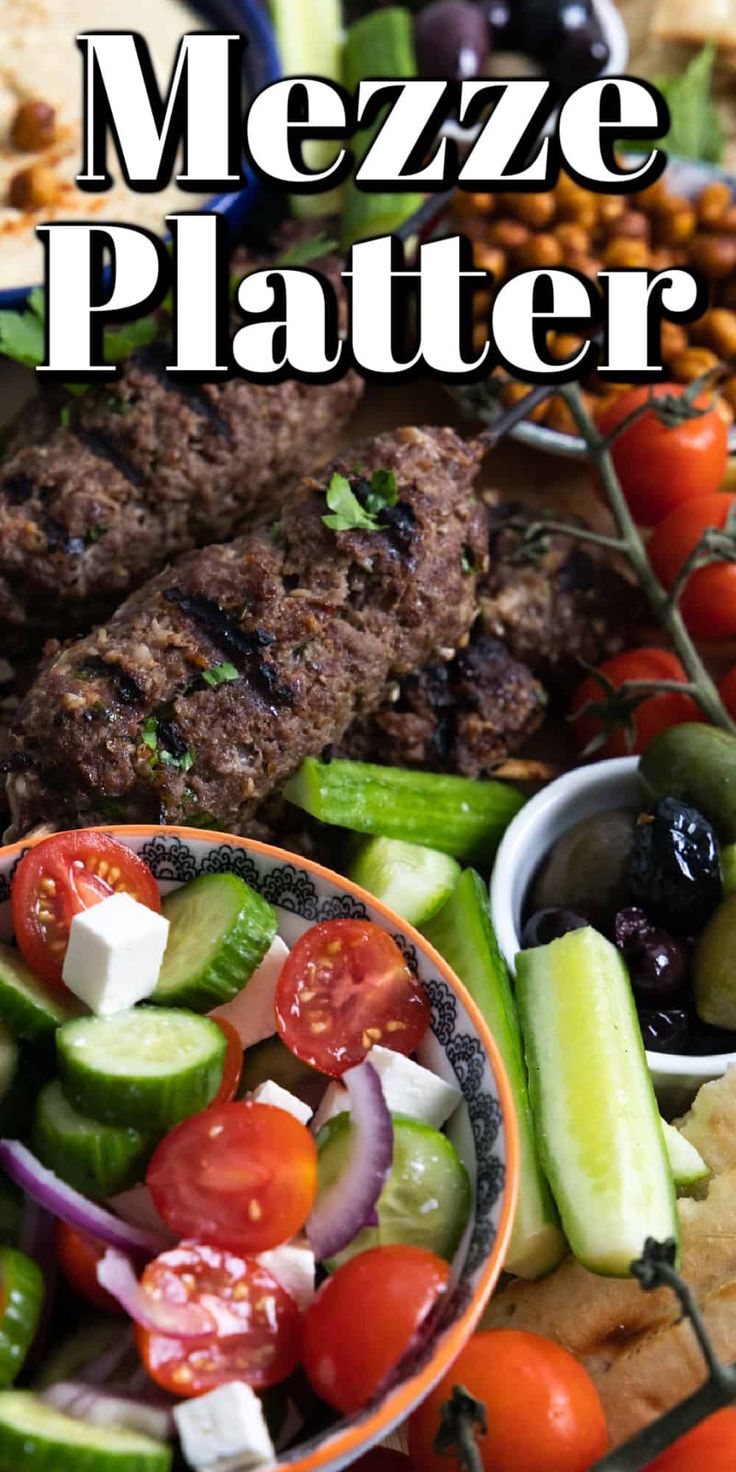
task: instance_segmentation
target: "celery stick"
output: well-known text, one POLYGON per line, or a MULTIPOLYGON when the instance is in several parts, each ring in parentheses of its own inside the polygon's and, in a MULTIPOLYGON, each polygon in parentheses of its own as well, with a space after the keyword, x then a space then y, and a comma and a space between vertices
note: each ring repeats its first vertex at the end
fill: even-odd
POLYGON ((397 838, 451 855, 464 862, 490 862, 509 823, 526 801, 514 787, 497 781, 483 781, 341 760, 326 763, 308 757, 283 789, 286 799, 324 822, 356 832, 397 838))
MULTIPOLYGON (((343 43, 343 24, 341 0, 271 0, 274 28, 284 76, 316 76, 336 81, 341 80, 343 43)), ((290 196, 291 213, 298 219, 321 218, 341 213, 342 189, 336 189, 326 193, 290 196)), ((339 142, 331 140, 311 140, 304 145, 303 155, 306 167, 314 171, 324 171, 334 161, 340 148, 339 142)))
POLYGON ((440 912, 423 927, 423 932, 457 974, 478 1005, 498 1045, 507 1071, 517 1112, 521 1162, 520 1195, 511 1243, 505 1265, 507 1270, 523 1278, 536 1279, 552 1270, 567 1248, 551 1192, 541 1168, 528 1093, 520 1030, 507 969, 500 953, 490 918, 487 889, 479 875, 470 869, 461 875, 453 895, 440 912))
MULTIPOLYGON (((412 16, 408 10, 397 6, 372 12, 353 24, 348 30, 343 59, 343 82, 348 91, 354 92, 361 80, 369 78, 411 78, 417 75, 412 16)), ((421 193, 383 194, 361 191, 352 178, 346 186, 343 213, 343 244, 346 248, 361 240, 392 233, 421 206, 424 197, 421 193)), ((380 118, 372 127, 359 134, 352 143, 357 165, 363 160, 380 124, 380 118)))

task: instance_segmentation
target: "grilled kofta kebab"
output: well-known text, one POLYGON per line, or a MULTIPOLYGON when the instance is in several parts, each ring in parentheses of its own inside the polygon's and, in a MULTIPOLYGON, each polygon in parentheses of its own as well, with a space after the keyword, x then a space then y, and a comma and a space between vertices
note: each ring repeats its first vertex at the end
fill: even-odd
MULTIPOLYGON (((164 370, 171 352, 163 342, 139 351, 123 365, 120 379, 75 396, 40 395, 20 416, 10 435, 10 453, 0 468, 0 649, 26 649, 46 635, 81 631, 109 613, 163 564, 191 549, 236 535, 266 496, 274 514, 284 494, 334 452, 340 433, 363 394, 363 381, 353 372, 333 385, 306 385, 293 381, 261 386, 238 378, 202 386, 176 384, 164 370)), ((336 281, 342 263, 334 256, 319 262, 319 270, 336 281)), ((239 252, 232 265, 242 276, 255 259, 239 252)))
POLYGON ((206 814, 232 832, 243 832, 264 800, 311 754, 340 739, 358 715, 381 704, 392 681, 458 649, 477 612, 475 568, 482 566, 487 544, 486 516, 473 491, 483 447, 466 443, 451 429, 411 429, 385 435, 351 451, 339 465, 359 500, 378 470, 395 477, 396 502, 380 511, 380 530, 333 530, 324 524, 326 477, 287 499, 276 527, 263 523, 236 541, 187 555, 132 595, 107 624, 63 650, 42 672, 17 713, 9 792, 15 833, 21 835, 39 823, 86 825, 111 816, 182 823, 206 814))

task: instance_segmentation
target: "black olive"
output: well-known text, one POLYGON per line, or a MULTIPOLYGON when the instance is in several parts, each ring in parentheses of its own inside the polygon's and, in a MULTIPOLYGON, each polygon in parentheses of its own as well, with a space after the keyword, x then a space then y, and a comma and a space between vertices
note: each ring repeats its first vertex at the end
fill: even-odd
POLYGON ((574 930, 588 926, 590 922, 578 913, 562 907, 551 907, 535 912, 527 921, 522 932, 521 949, 527 949, 548 944, 574 930))
POLYGON ((625 957, 633 987, 642 1001, 658 1002, 675 996, 686 980, 689 963, 689 951, 684 941, 676 939, 659 927, 653 926, 643 910, 632 907, 618 912, 614 922, 614 937, 616 945, 625 957))
POLYGON ((698 811, 674 797, 666 796, 659 800, 651 814, 643 814, 637 822, 629 864, 629 884, 632 899, 644 909, 651 920, 677 936, 694 935, 701 930, 721 899, 722 885, 718 845, 713 827, 698 811))
POLYGON ((640 1027, 646 1049, 650 1051, 678 1054, 688 1052, 689 1022, 689 1014, 685 1008, 672 1008, 665 1010, 642 1009, 639 1014, 640 1027))
POLYGON ((420 12, 416 20, 415 34, 419 72, 422 77, 460 81, 478 77, 482 72, 491 50, 491 35, 487 17, 482 7, 473 0, 434 0, 420 12))

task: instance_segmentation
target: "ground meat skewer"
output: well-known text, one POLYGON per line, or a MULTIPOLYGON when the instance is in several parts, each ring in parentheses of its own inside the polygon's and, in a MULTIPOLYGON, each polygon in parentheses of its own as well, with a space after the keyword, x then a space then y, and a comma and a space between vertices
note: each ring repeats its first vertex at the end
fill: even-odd
MULTIPOLYGON (((39 396, 20 417, 11 435, 9 456, 0 468, 0 642, 5 653, 62 630, 65 636, 104 618, 132 591, 168 561, 193 548, 237 535, 267 494, 270 508, 277 508, 284 494, 334 452, 339 436, 363 393, 363 381, 354 373, 330 385, 304 385, 291 380, 272 386, 253 384, 239 378, 202 386, 177 384, 164 372, 171 349, 156 343, 125 362, 120 380, 73 397, 39 396)), ((318 265, 334 281, 342 264, 333 256, 318 265)), ((240 253, 232 267, 241 276, 253 259, 240 253)))
POLYGON ((458 648, 476 616, 476 572, 485 557, 486 523, 473 491, 483 447, 467 444, 450 429, 405 429, 352 450, 340 466, 360 497, 376 469, 395 473, 398 501, 380 514, 385 530, 333 532, 324 526, 326 476, 287 501, 277 526, 262 525, 233 543, 191 554, 131 596, 108 624, 70 646, 46 667, 18 710, 9 791, 16 835, 46 821, 83 825, 112 817, 183 822, 206 814, 234 833, 245 830, 265 798, 280 787, 305 756, 340 740, 357 716, 380 705, 394 681, 458 648))

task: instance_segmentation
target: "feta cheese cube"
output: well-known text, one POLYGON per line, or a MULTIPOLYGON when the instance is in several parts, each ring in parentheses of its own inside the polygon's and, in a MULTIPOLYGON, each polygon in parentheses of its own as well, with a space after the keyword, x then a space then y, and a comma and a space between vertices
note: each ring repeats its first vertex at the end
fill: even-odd
POLYGON ((305 1103, 293 1094, 272 1080, 267 1080, 256 1087, 251 1096, 254 1102, 272 1106, 283 1110, 291 1114, 301 1123, 306 1126, 312 1117, 314 1111, 305 1103))
POLYGON ((212 1011, 210 1015, 229 1021, 239 1034, 244 1050, 274 1035, 276 1031, 274 1007, 276 985, 283 965, 289 954, 289 949, 280 937, 276 936, 265 956, 244 987, 235 998, 212 1011))
POLYGON ((75 915, 71 921, 69 941, 62 972, 65 985, 96 1014, 111 1015, 127 1009, 152 994, 156 987, 168 939, 169 921, 126 893, 118 893, 75 915))
MULTIPOLYGON (((461 1102, 462 1094, 458 1086, 449 1084, 430 1071, 405 1056, 384 1047, 374 1046, 368 1054, 368 1060, 376 1070, 381 1081, 387 1106, 391 1113, 402 1114, 438 1129, 442 1127, 461 1102)), ((338 1114, 350 1108, 347 1091, 341 1083, 333 1082, 327 1089, 313 1121, 313 1128, 317 1130, 338 1114)))
POLYGON ((295 1239, 290 1242, 260 1254, 258 1260, 292 1297, 301 1310, 306 1309, 315 1296, 315 1257, 306 1239, 295 1239))
POLYGON ((250 1472, 274 1464, 275 1450, 266 1422, 261 1401, 251 1388, 243 1382, 233 1381, 195 1399, 188 1400, 174 1407, 173 1412, 185 1459, 196 1472, 250 1472))

